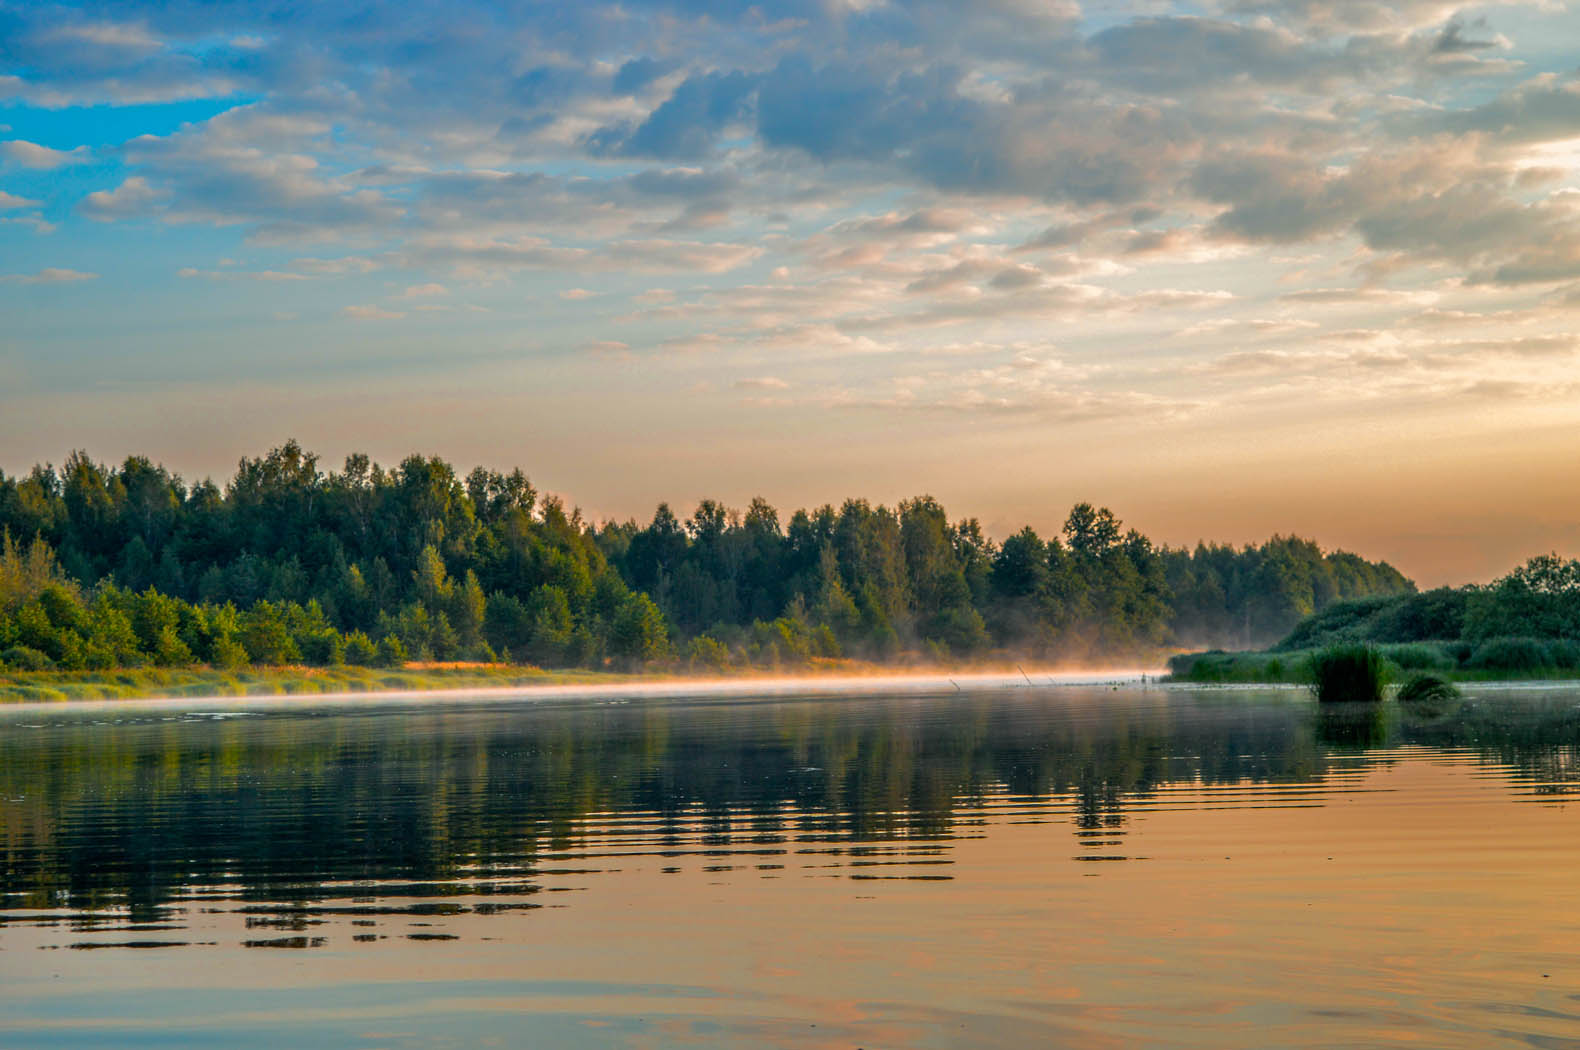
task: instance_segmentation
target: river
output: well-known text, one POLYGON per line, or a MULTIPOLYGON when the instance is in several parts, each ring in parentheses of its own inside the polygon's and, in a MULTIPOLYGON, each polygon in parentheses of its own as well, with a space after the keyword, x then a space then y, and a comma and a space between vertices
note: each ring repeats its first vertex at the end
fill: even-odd
POLYGON ((1027 1047, 1580 1046, 1580 837, 1572 803, 1580 775, 1580 687, 1472 688, 1447 709, 1321 710, 1300 690, 1087 685, 889 690, 878 682, 837 695, 620 695, 411 703, 105 705, 0 711, 0 1045, 7 1047, 1027 1047))

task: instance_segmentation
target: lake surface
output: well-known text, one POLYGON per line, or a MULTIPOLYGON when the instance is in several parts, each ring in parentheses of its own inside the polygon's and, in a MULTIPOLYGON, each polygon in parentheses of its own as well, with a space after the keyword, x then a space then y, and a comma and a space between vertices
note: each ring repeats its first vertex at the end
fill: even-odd
POLYGON ((919 695, 385 705, 353 702, 315 708, 0 710, 0 1046, 11 1047, 1082 1047, 1580 1047, 1580 689, 1472 689, 1453 710, 1320 713, 1303 692, 1131 686, 998 689, 919 695))

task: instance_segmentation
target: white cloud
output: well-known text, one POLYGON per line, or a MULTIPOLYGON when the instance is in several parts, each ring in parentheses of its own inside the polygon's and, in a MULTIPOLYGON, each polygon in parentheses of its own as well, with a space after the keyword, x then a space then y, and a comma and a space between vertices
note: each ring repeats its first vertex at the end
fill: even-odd
POLYGON ((0 275, 0 282, 30 284, 43 284, 74 283, 95 280, 100 276, 96 273, 87 272, 66 268, 49 267, 30 274, 8 274, 0 275))
POLYGON ((369 321, 374 320, 398 320, 406 316, 403 312, 391 311, 375 305, 352 305, 344 308, 342 312, 349 319, 369 321))
POLYGON ((79 207, 89 218, 107 222, 131 217, 147 212, 163 195, 154 189, 145 177, 133 176, 127 178, 113 190, 94 191, 86 195, 79 207))
POLYGON ((290 282, 309 280, 307 276, 298 273, 274 270, 252 271, 222 270, 204 270, 187 267, 177 271, 178 276, 186 279, 199 278, 211 280, 247 280, 269 282, 290 282))
POLYGON ((90 156, 89 150, 82 145, 70 150, 58 150, 23 140, 0 141, 0 157, 13 165, 36 170, 52 170, 65 165, 85 162, 90 156))
POLYGON ((128 23, 82 22, 61 26, 50 35, 50 39, 77 41, 112 48, 126 48, 138 50, 151 50, 161 47, 160 41, 151 35, 146 25, 128 23))

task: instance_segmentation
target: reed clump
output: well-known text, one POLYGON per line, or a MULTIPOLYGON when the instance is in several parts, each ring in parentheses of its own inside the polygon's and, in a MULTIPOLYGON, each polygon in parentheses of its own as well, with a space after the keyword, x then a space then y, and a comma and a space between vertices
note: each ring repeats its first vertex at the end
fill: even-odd
POLYGON ((1374 703, 1382 701, 1389 677, 1389 663, 1380 650, 1366 644, 1336 644, 1318 651, 1309 658, 1308 669, 1311 690, 1318 701, 1325 703, 1374 703))
POLYGON ((1456 686, 1441 676, 1429 673, 1414 674, 1402 683, 1396 697, 1403 704, 1433 704, 1450 702, 1459 698, 1461 694, 1456 686))

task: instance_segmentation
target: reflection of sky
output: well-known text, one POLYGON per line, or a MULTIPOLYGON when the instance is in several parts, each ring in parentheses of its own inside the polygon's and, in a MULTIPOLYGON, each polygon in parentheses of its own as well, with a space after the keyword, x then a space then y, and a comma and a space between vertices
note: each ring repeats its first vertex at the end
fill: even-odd
POLYGON ((1074 864, 1068 824, 991 820, 981 836, 955 842, 952 883, 857 884, 848 880, 709 873, 692 863, 676 876, 639 862, 601 877, 569 907, 500 919, 461 915, 450 923, 458 942, 347 944, 349 930, 328 928, 329 947, 304 951, 237 949, 224 916, 192 935, 221 944, 164 951, 37 951, 74 934, 56 929, 7 929, 1 958, 0 1025, 28 1046, 218 1045, 251 1046, 438 1045, 669 1046, 1184 1046, 1253 1047, 1320 1040, 1331 1045, 1384 1045, 1406 1033, 1430 1046, 1488 1047, 1563 1038, 1572 1031, 1573 917, 1565 909, 1577 850, 1562 809, 1524 801, 1505 773, 1462 756, 1420 748, 1382 754, 1316 797, 1299 785, 1177 790, 1131 812, 1125 863, 1074 864))
POLYGON ((10 472, 84 444, 106 458, 146 450, 189 475, 216 473, 292 433, 332 458, 362 447, 389 461, 419 446, 460 460, 522 465, 601 515, 646 515, 658 499, 767 497, 784 507, 864 493, 886 501, 927 490, 1005 533, 1027 520, 1047 530, 1077 498, 1105 502, 1160 540, 1248 539, 1294 528, 1392 560, 1427 582, 1489 576, 1539 548, 1578 549, 1570 501, 1540 479, 1563 467, 1576 414, 1573 315, 1580 297, 1575 20, 1560 6, 1262 2, 1243 4, 839 4, 790 0, 722 13, 713 5, 653 1, 497 10, 491 5, 29 5, 0 13, 0 438, 10 472))

